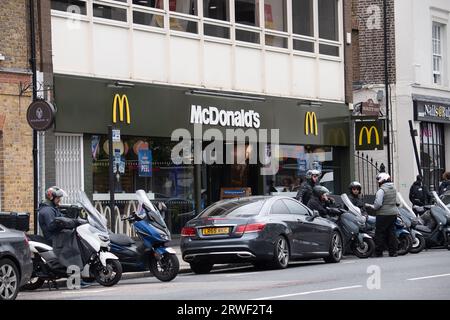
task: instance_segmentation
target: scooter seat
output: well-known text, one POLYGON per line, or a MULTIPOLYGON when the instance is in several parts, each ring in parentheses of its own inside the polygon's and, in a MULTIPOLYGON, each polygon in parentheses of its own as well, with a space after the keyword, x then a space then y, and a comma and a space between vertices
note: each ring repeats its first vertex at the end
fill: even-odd
POLYGON ((123 246, 130 246, 136 243, 135 242, 135 241, 129 237, 125 235, 121 234, 115 234, 111 233, 110 235, 109 233, 110 240, 112 243, 123 246))
POLYGON ((427 233, 431 233, 433 231, 430 228, 424 225, 417 225, 416 228, 416 230, 427 233))

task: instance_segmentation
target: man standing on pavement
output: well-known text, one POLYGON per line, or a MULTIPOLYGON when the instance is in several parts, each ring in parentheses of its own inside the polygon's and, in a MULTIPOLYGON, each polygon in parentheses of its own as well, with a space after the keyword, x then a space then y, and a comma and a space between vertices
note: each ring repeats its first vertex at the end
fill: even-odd
POLYGON ((395 224, 397 217, 398 210, 397 207, 397 192, 389 174, 384 172, 377 175, 376 179, 380 189, 377 191, 375 201, 373 205, 369 204, 366 204, 367 207, 375 211, 376 217, 375 242, 376 246, 375 251, 375 257, 382 257, 383 255, 384 248, 387 247, 389 252, 389 256, 393 257, 397 256, 398 242, 395 233, 395 224))

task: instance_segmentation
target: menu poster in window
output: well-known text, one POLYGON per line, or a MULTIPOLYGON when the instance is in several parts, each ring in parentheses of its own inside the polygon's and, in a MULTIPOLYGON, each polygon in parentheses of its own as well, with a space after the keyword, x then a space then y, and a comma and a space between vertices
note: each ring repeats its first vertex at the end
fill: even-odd
POLYGON ((151 150, 142 149, 140 150, 139 151, 138 157, 139 169, 139 177, 151 177, 152 175, 152 154, 151 150))
POLYGON ((91 150, 92 156, 94 160, 97 160, 97 157, 99 152, 99 148, 100 136, 96 135, 93 135, 91 141, 91 150))

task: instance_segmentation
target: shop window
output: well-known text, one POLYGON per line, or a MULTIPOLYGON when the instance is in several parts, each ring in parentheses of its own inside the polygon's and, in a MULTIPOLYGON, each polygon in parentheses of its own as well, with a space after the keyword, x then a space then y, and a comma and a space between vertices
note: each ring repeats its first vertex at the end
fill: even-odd
POLYGON ((51 9, 54 10, 77 14, 86 15, 86 3, 85 1, 73 0, 52 0, 51 3, 51 9))
POLYGON ((264 3, 265 27, 264 28, 278 31, 287 32, 287 17, 286 0, 265 0, 264 3))
POLYGON ((338 0, 319 0, 318 3, 319 28, 319 37, 322 39, 337 41, 340 39, 338 34, 339 30, 338 23, 338 0))
POLYGON ((314 35, 314 27, 313 0, 292 0, 292 13, 293 29, 293 33, 295 34, 313 37, 314 35))
POLYGON ((236 23, 243 24, 251 26, 260 27, 259 20, 259 14, 258 10, 259 4, 259 0, 235 0, 235 17, 236 23))
POLYGON ((161 15, 156 14, 137 11, 133 11, 133 23, 136 24, 155 27, 162 28, 164 28, 164 17, 161 15))
POLYGON ((445 152, 444 129, 444 125, 435 123, 421 122, 420 127, 420 146, 421 156, 420 156, 424 179, 424 185, 429 186, 430 191, 438 190, 440 180, 445 170, 445 152))
POLYGON ((305 175, 308 170, 312 169, 316 169, 322 172, 320 183, 332 192, 335 190, 334 183, 334 169, 332 151, 332 147, 301 146, 299 145, 280 145, 278 157, 279 165, 279 169, 276 175, 272 176, 266 176, 266 187, 265 194, 282 192, 289 196, 294 197, 305 180, 305 175))
POLYGON ((98 18, 102 18, 106 19, 119 21, 126 22, 127 20, 127 10, 122 8, 107 6, 102 4, 94 3, 93 6, 93 16, 98 18))

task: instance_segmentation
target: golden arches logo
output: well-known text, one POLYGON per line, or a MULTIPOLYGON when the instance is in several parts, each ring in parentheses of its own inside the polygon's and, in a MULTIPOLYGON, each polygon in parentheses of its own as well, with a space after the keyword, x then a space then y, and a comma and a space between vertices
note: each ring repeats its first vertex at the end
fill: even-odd
POLYGON ((122 123, 124 120, 124 111, 126 114, 126 123, 129 124, 131 123, 130 111, 129 102, 127 97, 125 94, 121 95, 117 94, 114 96, 113 109, 113 123, 117 123, 117 105, 119 108, 119 119, 122 123))
POLYGON ((313 134, 317 136, 318 134, 318 126, 317 117, 315 113, 316 112, 307 112, 305 118, 305 133, 306 135, 313 134))
POLYGON ((375 133, 375 139, 376 145, 379 145, 380 143, 380 139, 378 130, 376 127, 372 125, 370 128, 370 130, 367 126, 363 126, 359 134, 359 141, 358 141, 360 146, 363 145, 363 135, 365 131, 367 138, 366 140, 368 145, 372 144, 371 143, 372 133, 372 129, 375 133))

